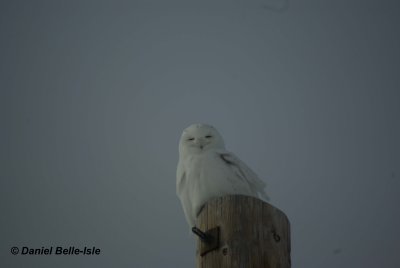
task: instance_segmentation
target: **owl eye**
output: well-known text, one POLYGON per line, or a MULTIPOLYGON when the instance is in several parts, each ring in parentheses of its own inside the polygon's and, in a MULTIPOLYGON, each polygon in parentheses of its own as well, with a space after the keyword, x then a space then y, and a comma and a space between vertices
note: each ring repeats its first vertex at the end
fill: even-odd
POLYGON ((211 135, 208 135, 204 137, 208 139, 211 138, 213 137, 211 135))
POLYGON ((193 138, 188 138, 188 141, 193 141, 195 139, 193 138))

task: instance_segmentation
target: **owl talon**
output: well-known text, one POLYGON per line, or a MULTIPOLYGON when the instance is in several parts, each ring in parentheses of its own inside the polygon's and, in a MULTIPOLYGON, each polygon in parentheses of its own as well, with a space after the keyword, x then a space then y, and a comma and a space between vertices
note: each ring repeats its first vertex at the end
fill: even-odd
POLYGON ((203 204, 198 211, 196 215, 196 217, 198 217, 205 206, 205 204, 203 204))

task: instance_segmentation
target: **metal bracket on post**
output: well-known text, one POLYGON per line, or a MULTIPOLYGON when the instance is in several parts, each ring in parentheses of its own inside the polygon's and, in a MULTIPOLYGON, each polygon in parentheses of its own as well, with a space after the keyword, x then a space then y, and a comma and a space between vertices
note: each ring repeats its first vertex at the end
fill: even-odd
POLYGON ((199 228, 195 227, 192 228, 192 232, 198 236, 201 242, 200 247, 200 256, 204 256, 205 255, 209 252, 219 248, 219 239, 220 227, 218 226, 216 227, 211 229, 206 231, 206 232, 201 231, 199 228))

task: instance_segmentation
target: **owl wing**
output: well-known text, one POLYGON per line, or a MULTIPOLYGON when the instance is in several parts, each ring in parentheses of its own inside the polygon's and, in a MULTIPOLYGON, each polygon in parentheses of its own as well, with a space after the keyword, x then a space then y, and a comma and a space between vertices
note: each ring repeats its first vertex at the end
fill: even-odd
POLYGON ((221 158, 234 172, 238 177, 248 184, 252 192, 257 196, 267 201, 269 198, 266 193, 265 190, 266 185, 247 165, 231 152, 224 151, 220 151, 219 154, 221 158))

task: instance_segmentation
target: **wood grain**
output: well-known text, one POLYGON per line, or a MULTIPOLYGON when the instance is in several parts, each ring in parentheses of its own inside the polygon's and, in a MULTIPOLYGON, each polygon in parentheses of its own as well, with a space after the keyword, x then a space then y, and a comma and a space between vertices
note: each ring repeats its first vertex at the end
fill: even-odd
POLYGON ((230 195, 209 200, 204 206, 197 219, 197 227, 205 232, 217 226, 220 226, 220 244, 218 249, 210 252, 203 256, 200 256, 201 241, 197 238, 197 243, 196 262, 197 268, 256 268, 260 267, 267 268, 291 268, 290 253, 290 224, 288 219, 283 212, 271 205, 256 198, 239 195, 230 195))

